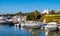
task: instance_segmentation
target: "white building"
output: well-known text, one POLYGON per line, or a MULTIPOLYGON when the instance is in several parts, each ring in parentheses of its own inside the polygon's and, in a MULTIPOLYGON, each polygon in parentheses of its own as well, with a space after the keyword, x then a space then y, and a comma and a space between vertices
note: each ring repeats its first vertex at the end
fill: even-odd
POLYGON ((16 22, 20 22, 24 21, 25 22, 26 21, 26 17, 24 16, 14 16, 13 18, 16 22))
POLYGON ((48 9, 45 9, 45 10, 40 13, 42 14, 46 13, 49 14, 49 13, 48 9))
POLYGON ((15 16, 13 17, 14 21, 19 22, 20 22, 22 21, 22 17, 20 16, 15 16))

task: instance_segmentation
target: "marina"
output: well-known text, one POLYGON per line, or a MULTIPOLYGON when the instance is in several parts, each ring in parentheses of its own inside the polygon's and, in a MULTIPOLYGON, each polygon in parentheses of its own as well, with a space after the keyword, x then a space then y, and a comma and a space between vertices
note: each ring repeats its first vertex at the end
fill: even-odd
POLYGON ((49 30, 56 30, 58 28, 60 31, 60 25, 59 25, 55 22, 46 23, 35 21, 32 22, 32 21, 27 22, 25 19, 19 16, 16 16, 9 19, 6 18, 8 17, 5 17, 1 16, 0 19, 0 24, 4 24, 7 25, 5 24, 12 25, 20 27, 26 27, 35 28, 39 28, 43 29, 47 28, 49 30), (24 19, 24 20, 23 21, 23 19, 24 19))
POLYGON ((60 36, 60 0, 0 0, 0 36, 60 36))
MULTIPOLYGON (((8 19, 8 20, 3 20, 1 16, 0 21, 1 21, 0 23, 0 29, 1 29, 0 32, 3 32, 0 35, 3 33, 4 35, 1 36, 4 36, 5 35, 7 36, 10 35, 10 36, 20 36, 21 35, 21 36, 50 36, 51 33, 54 32, 56 34, 56 36, 58 35, 58 36, 60 35, 60 26, 58 26, 56 22, 50 22, 50 23, 46 23, 46 24, 45 23, 39 22, 38 21, 34 21, 32 22, 30 21, 30 22, 24 22, 24 21, 22 21, 21 19, 18 18, 16 21, 14 21, 12 20, 13 18, 12 19, 8 19), (5 22, 5 23, 3 21, 7 21, 7 22, 5 22), (1 21, 1 18, 3 21, 1 21), (5 31, 6 33, 4 33, 5 31), (6 35, 8 33, 8 35, 6 35), (2 24, 2 23, 4 23, 2 24), (12 25, 14 25, 12 26, 12 25), (57 33, 59 33, 57 34, 57 33), (25 34, 23 35, 23 34, 25 34), (19 19, 19 20, 18 20, 19 19), (13 21, 13 22, 12 21, 13 21), (18 21, 18 22, 17 22, 18 21), (1 22, 2 22, 2 23, 1 22)), ((52 35, 52 36, 55 36, 55 35, 52 35)), ((15 19, 17 19, 15 18, 15 19)))
MULTIPOLYGON (((7 36, 9 35, 12 36, 21 36, 19 35, 23 36, 50 36, 51 33, 49 32, 54 32, 55 34, 56 32, 56 36, 58 36, 60 35, 60 25, 56 25, 58 24, 55 22, 45 23, 37 21, 27 21, 23 18, 18 16, 12 17, 11 18, 9 17, 7 18, 6 16, 5 18, 1 16, 0 19, 0 33, 1 31, 2 33, 0 34, 0 36, 2 36, 6 35, 7 36), (2 35, 1 34, 3 33, 5 35, 2 35), (9 34, 7 35, 7 32, 9 34), (5 31, 6 33, 4 33, 5 31), (24 20, 23 21, 23 19, 24 19, 24 20), (57 33, 58 33, 59 34, 57 34, 57 33), (24 34, 25 35, 23 35, 23 34, 24 34)), ((51 36, 55 36, 55 35, 53 35, 51 36)), ((44 22, 45 22, 45 21, 44 20, 44 22)))

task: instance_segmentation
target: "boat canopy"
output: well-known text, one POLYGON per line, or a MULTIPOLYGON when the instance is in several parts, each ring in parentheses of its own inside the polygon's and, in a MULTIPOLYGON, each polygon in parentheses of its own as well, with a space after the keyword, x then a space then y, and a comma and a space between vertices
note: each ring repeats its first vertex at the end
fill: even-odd
POLYGON ((49 24, 52 25, 50 24, 56 25, 58 23, 56 22, 51 22, 47 24, 49 24))
POLYGON ((0 20, 5 19, 5 17, 0 17, 0 20))

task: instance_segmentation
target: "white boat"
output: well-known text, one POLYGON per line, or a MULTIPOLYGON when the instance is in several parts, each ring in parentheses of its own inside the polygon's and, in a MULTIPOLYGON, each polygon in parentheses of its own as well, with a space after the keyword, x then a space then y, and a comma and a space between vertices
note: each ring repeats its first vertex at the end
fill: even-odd
POLYGON ((0 18, 0 23, 2 23, 6 22, 5 18, 2 16, 0 18))
POLYGON ((32 22, 34 23, 26 23, 22 26, 27 26, 33 28, 37 28, 41 26, 40 23, 36 22, 32 22))
POLYGON ((13 23, 6 20, 6 17, 0 16, 0 24, 6 24, 13 25, 13 23))
POLYGON ((56 30, 57 26, 57 23, 55 22, 51 22, 49 23, 43 27, 48 28, 49 31, 56 30))

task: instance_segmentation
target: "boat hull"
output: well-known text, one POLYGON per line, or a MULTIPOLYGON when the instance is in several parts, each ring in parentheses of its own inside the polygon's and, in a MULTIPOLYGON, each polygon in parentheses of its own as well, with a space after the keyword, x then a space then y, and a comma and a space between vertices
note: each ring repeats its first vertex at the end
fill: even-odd
POLYGON ((52 28, 48 28, 49 31, 55 31, 56 29, 56 27, 52 28))

